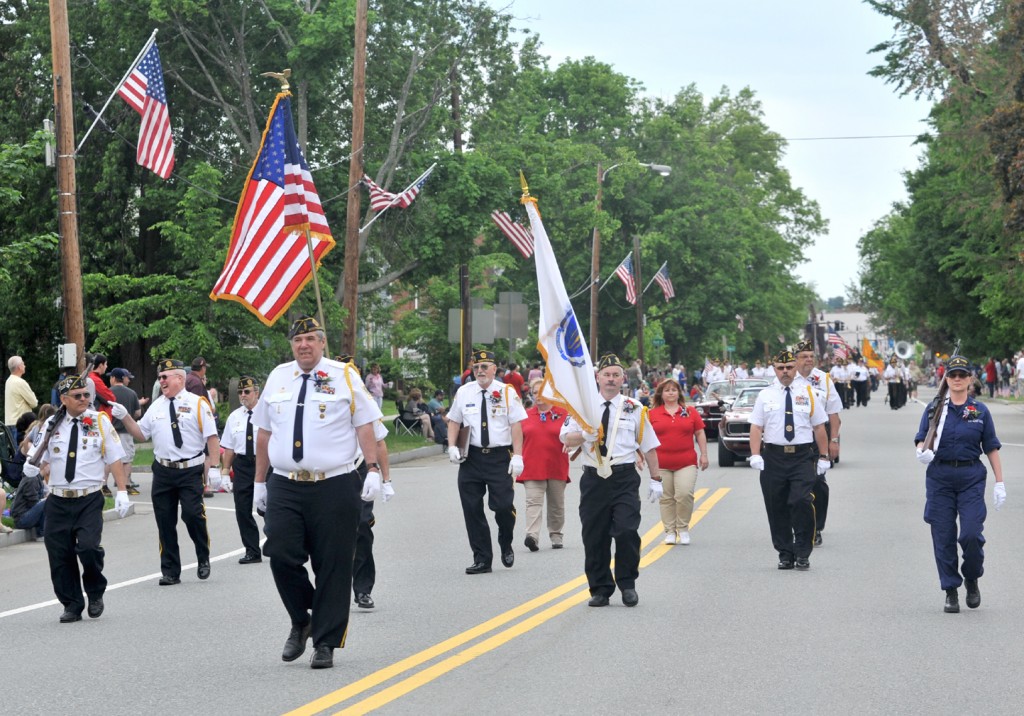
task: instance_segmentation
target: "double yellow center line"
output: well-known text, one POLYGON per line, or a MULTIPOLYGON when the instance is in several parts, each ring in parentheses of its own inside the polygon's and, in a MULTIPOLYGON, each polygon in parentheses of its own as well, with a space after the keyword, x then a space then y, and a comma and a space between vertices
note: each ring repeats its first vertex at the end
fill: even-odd
MULTIPOLYGON (((369 675, 290 712, 285 716, 311 716, 356 697, 377 686, 493 631, 553 601, 564 598, 539 612, 420 671, 338 712, 345 715, 364 714, 381 707, 463 665, 530 631, 571 608, 589 599, 590 595, 586 585, 586 576, 580 576, 481 624, 369 675)), ((729 488, 719 488, 695 509, 690 523, 691 529, 729 492, 729 488)), ((647 567, 669 551, 670 546, 659 543, 641 558, 640 568, 647 567)), ((641 550, 664 534, 660 522, 643 535, 641 550)), ((710 490, 703 488, 695 492, 695 501, 699 502, 710 490)))

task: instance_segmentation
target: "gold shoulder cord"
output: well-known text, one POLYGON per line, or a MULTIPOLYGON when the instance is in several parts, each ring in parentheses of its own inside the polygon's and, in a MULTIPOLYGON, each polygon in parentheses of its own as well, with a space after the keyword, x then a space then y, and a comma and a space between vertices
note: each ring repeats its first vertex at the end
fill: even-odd
POLYGON ((355 403, 355 395, 349 370, 348 371, 347 364, 343 369, 347 386, 350 392, 350 414, 354 415, 356 410, 355 403))
POLYGON ((640 416, 641 420, 639 431, 638 440, 638 447, 642 442, 644 433, 645 425, 648 419, 648 414, 649 410, 647 406, 641 405, 641 412, 640 416))
POLYGON ((812 387, 808 384, 807 390, 810 400, 810 412, 813 416, 814 408, 814 399, 812 387))
POLYGON ((204 402, 213 416, 214 412, 211 405, 207 399, 201 396, 198 396, 197 411, 197 418, 201 437, 203 431, 202 416, 202 405, 204 402))
POLYGON ((101 457, 105 457, 105 437, 103 427, 103 420, 105 417, 105 413, 97 411, 97 422, 99 430, 101 437, 101 457))

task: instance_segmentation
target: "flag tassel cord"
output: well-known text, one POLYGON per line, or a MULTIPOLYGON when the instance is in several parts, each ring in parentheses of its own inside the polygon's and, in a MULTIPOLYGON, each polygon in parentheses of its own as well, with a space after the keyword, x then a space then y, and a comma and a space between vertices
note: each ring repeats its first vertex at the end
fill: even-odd
POLYGON ((142 49, 135 58, 122 78, 115 86, 113 91, 110 95, 86 132, 75 151, 75 155, 78 155, 92 131, 99 122, 104 112, 129 76, 134 71, 142 57, 145 55, 155 42, 158 31, 158 29, 154 29, 150 37, 142 49))
POLYGON ((416 179, 402 192, 396 195, 395 199, 387 206, 370 219, 364 226, 359 229, 360 234, 370 227, 377 219, 398 202, 400 197, 410 190, 426 176, 436 167, 437 163, 435 162, 424 172, 416 179))
POLYGON ((641 293, 646 293, 646 292, 654 282, 656 278, 660 273, 667 265, 667 261, 666 261, 652 277, 641 293))

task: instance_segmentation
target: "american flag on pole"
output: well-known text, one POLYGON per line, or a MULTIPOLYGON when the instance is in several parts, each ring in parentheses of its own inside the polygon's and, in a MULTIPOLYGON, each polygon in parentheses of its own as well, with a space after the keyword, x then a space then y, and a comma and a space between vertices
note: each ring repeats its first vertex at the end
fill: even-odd
POLYGON ((530 229, 512 220, 508 213, 497 211, 491 213, 491 218, 501 231, 516 247, 525 258, 529 258, 534 253, 534 240, 530 229))
POLYGON ((154 42, 118 90, 118 94, 141 115, 142 121, 137 148, 137 163, 151 170, 163 179, 169 178, 174 166, 174 142, 170 124, 163 73, 157 46, 154 42))
POLYGON ((290 92, 278 93, 270 113, 259 151, 243 190, 235 216, 231 241, 224 267, 210 295, 213 300, 224 298, 242 303, 266 325, 271 325, 285 312, 312 277, 312 268, 305 233, 309 231, 314 259, 318 265, 324 256, 335 244, 309 171, 296 138, 290 106, 290 92))
POLYGON ((632 253, 631 251, 615 270, 615 275, 622 281, 626 289, 626 298, 629 303, 635 305, 637 300, 636 289, 633 272, 632 253))
POLYGON ((362 180, 369 190, 370 194, 370 206, 373 211, 379 212, 392 206, 396 206, 400 208, 408 208, 415 199, 432 171, 433 167, 424 173, 410 188, 399 194, 388 192, 375 183, 368 175, 364 175, 362 180))
POLYGON ((675 297, 674 287, 669 277, 667 266, 667 262, 666 261, 655 275, 654 279, 658 284, 662 291, 666 302, 675 297))
POLYGON ((846 359, 849 355, 849 348, 844 339, 836 332, 830 329, 828 332, 827 342, 831 345, 834 357, 846 359))

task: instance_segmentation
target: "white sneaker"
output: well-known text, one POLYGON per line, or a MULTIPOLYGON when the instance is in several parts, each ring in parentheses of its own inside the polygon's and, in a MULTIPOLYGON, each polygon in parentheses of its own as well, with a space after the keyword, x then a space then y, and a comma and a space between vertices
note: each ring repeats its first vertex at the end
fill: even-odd
POLYGON ((678 539, 677 543, 681 545, 689 545, 691 541, 690 536, 688 531, 683 531, 678 534, 678 539))
POLYGON ((665 534, 664 544, 669 545, 676 545, 676 537, 675 533, 671 532, 665 534))

